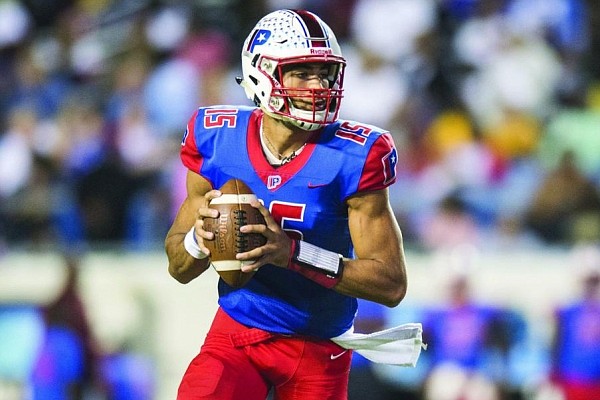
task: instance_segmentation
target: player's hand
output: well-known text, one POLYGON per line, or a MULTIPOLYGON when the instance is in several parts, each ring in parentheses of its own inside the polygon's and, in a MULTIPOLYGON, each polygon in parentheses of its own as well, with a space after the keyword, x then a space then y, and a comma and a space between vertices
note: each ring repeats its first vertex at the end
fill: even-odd
POLYGON ((289 260, 292 241, 281 227, 273 218, 269 211, 258 201, 252 201, 251 206, 259 210, 265 220, 265 225, 259 224, 240 226, 240 232, 247 233, 257 233, 263 235, 267 241, 264 245, 247 252, 237 254, 236 259, 244 261, 253 260, 253 263, 242 266, 242 271, 247 272, 258 270, 262 266, 266 264, 272 264, 283 268, 287 268, 289 260))
POLYGON ((219 214, 218 210, 208 207, 211 200, 222 195, 222 193, 218 190, 211 190, 204 195, 204 203, 197 209, 196 216, 196 220, 194 225, 196 241, 202 252, 210 256, 210 251, 204 244, 204 240, 214 240, 214 233, 209 231, 204 231, 204 218, 218 218, 219 214))

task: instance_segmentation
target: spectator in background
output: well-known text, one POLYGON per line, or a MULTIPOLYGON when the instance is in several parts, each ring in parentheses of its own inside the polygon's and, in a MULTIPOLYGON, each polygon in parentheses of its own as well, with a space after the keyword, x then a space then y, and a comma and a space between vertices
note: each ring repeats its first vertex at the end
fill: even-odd
POLYGON ((474 14, 459 26, 453 39, 453 51, 460 65, 468 71, 464 76, 457 93, 463 100, 479 125, 484 128, 497 122, 506 108, 529 112, 541 117, 546 115, 552 102, 555 87, 560 77, 560 61, 556 53, 546 41, 540 32, 523 30, 523 24, 516 25, 506 11, 507 0, 480 0, 474 7, 474 14))
MULTIPOLYGON (((357 0, 349 24, 353 40, 345 43, 344 52, 349 62, 344 80, 346 87, 352 89, 344 92, 344 107, 340 114, 347 118, 385 127, 393 132, 400 130, 395 125, 413 84, 410 80, 412 71, 418 68, 421 60, 418 53, 419 39, 427 34, 435 25, 435 6, 432 0, 357 0), (377 101, 361 94, 366 90, 377 93, 377 101)), ((423 73, 420 80, 429 74, 423 73)))
POLYGON ((485 142, 501 160, 507 162, 511 160, 530 157, 534 155, 540 140, 542 134, 541 129, 541 122, 532 114, 514 109, 505 109, 502 113, 502 118, 495 124, 490 125, 481 133, 485 142))
POLYGON ((594 184, 581 170, 578 166, 575 153, 571 151, 565 151, 557 168, 548 173, 537 190, 525 216, 525 225, 548 244, 564 244, 575 243, 581 240, 600 240, 600 195, 594 184))
POLYGON ((22 243, 26 241, 36 245, 54 243, 54 233, 52 228, 54 188, 53 183, 57 172, 52 163, 40 150, 40 123, 34 110, 27 107, 17 107, 10 112, 8 129, 0 138, 0 233, 9 243, 22 243))
POLYGON ((578 282, 581 292, 578 299, 569 304, 559 307, 555 314, 555 335, 553 343, 552 374, 553 381, 563 392, 564 400, 583 400, 600 399, 600 252, 597 247, 585 247, 575 249, 575 268, 579 269, 578 282))
POLYGON ((398 114, 407 94, 406 84, 397 65, 386 60, 380 55, 367 48, 358 46, 345 46, 344 51, 348 60, 349 64, 344 80, 346 85, 353 90, 344 93, 344 108, 341 112, 344 117, 380 126, 391 127, 394 119, 398 114), (378 100, 374 101, 369 97, 364 95, 365 91, 371 91, 377 94, 378 100))
POLYGON ((466 109, 460 107, 453 109, 448 109, 437 115, 426 131, 424 139, 429 154, 430 164, 423 173, 423 184, 430 185, 430 195, 439 200, 459 188, 485 188, 497 178, 497 160, 495 155, 480 138, 478 126, 466 109))
POLYGON ((586 4, 586 0, 513 0, 508 3, 508 13, 512 26, 523 32, 543 35, 545 40, 557 53, 561 62, 561 77, 557 87, 559 95, 567 94, 579 90, 579 86, 584 76, 582 59, 590 48, 590 7, 586 4))
POLYGON ((41 346, 33 370, 31 381, 32 400, 78 400, 89 399, 132 400, 145 400, 153 398, 156 379, 152 362, 145 356, 128 349, 126 343, 122 343, 114 348, 100 348, 96 341, 83 299, 79 291, 81 259, 74 255, 66 255, 65 260, 66 278, 63 288, 54 299, 42 308, 45 328, 41 346))
POLYGON ((475 220, 469 212, 467 205, 461 197, 459 193, 453 193, 443 198, 437 209, 423 225, 420 238, 425 248, 432 250, 453 248, 462 245, 477 245, 481 238, 479 230, 475 220))
POLYGON ((451 245, 457 242, 475 242, 478 236, 476 232, 479 222, 476 214, 484 215, 485 208, 492 208, 495 202, 485 199, 485 194, 497 177, 497 159, 488 147, 480 139, 476 127, 465 109, 457 108, 443 112, 436 116, 426 130, 423 141, 427 155, 427 162, 415 175, 408 190, 398 193, 397 196, 412 197, 412 208, 409 215, 417 232, 420 243, 430 248, 440 245, 451 245), (446 207, 449 198, 454 197, 458 192, 460 194, 461 212, 457 213, 458 207, 453 207, 452 218, 459 220, 460 213, 461 228, 462 235, 442 237, 433 231, 427 231, 433 223, 439 231, 444 229, 444 223, 437 224, 436 220, 450 216, 446 207), (466 204, 468 194, 472 201, 466 204))
POLYGON ((84 305, 77 289, 79 273, 79 260, 72 256, 66 256, 65 263, 67 276, 63 289, 54 300, 42 308, 46 327, 45 332, 45 338, 32 377, 32 394, 33 400, 43 400, 47 399, 60 400, 71 400, 84 399, 86 394, 93 393, 100 393, 99 364, 99 350, 96 345, 89 323, 84 305))
POLYGON ((512 341, 508 327, 508 312, 497 307, 480 304, 471 294, 472 278, 470 268, 462 265, 453 270, 453 263, 449 262, 450 267, 443 272, 447 277, 445 290, 447 294, 447 301, 439 307, 424 310, 423 318, 424 342, 428 344, 427 354, 431 363, 431 369, 425 381, 423 390, 424 400, 500 400, 503 395, 503 377, 497 375, 490 361, 499 353, 504 360, 512 341))
POLYGON ((34 133, 37 123, 37 117, 34 111, 29 108, 20 107, 11 110, 8 117, 8 125, 7 129, 0 137, 0 198, 4 201, 17 193, 27 185, 30 178, 33 162, 33 155, 32 144, 34 133), (14 166, 20 166, 15 169, 14 166))
POLYGON ((600 177, 600 127, 600 112, 594 104, 594 94, 597 90, 595 86, 585 83, 580 86, 572 93, 560 97, 559 107, 546 123, 539 146, 538 155, 545 168, 551 170, 555 168, 561 163, 562 156, 566 151, 574 154, 578 167, 585 176, 592 178, 600 177))
POLYGON ((51 118, 56 114, 72 87, 71 83, 67 80, 63 74, 52 70, 57 67, 52 64, 52 57, 47 50, 42 47, 46 44, 40 41, 24 47, 19 51, 15 59, 14 71, 15 75, 12 89, 8 97, 11 106, 30 106, 41 119, 51 118))
POLYGON ((0 305, 0 398, 4 400, 13 399, 23 399, 27 398, 29 379, 34 368, 44 334, 44 323, 41 311, 37 305, 21 301, 12 303, 7 303, 3 301, 0 305))

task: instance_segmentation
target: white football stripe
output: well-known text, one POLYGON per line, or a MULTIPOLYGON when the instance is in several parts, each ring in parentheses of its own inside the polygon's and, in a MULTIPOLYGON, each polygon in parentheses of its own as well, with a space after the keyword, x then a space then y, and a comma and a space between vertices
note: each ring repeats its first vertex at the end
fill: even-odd
POLYGON ((251 264, 253 261, 228 260, 227 260, 224 260, 220 261, 212 261, 212 265, 216 271, 224 271, 241 270, 242 265, 251 264))
POLYGON ((219 197, 211 200, 210 204, 250 204, 253 200, 257 200, 256 195, 252 194, 224 194, 219 197))

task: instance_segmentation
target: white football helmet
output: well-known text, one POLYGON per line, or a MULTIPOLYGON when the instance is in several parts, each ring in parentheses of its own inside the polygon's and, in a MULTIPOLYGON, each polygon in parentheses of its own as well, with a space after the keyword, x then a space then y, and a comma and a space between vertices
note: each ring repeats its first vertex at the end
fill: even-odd
POLYGON ((311 12, 300 10, 278 10, 267 15, 259 21, 245 41, 242 51, 242 69, 243 77, 237 79, 249 98, 266 113, 272 117, 287 121, 304 130, 314 130, 337 120, 342 96, 345 61, 341 54, 341 50, 333 31, 317 16, 311 12), (281 81, 283 74, 282 67, 303 63, 323 63, 329 66, 328 88, 318 89, 284 87, 281 81), (301 110, 292 104, 291 98, 306 98, 312 105, 312 110, 301 110), (293 96, 288 92, 293 89, 293 96))

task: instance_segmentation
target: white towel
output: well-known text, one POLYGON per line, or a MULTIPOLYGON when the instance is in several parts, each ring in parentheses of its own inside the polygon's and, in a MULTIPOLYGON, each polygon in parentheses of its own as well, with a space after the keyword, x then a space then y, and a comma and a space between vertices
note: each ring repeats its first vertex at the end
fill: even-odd
POLYGON ((331 339, 335 343, 344 348, 353 350, 373 362, 403 366, 415 366, 420 355, 421 349, 426 349, 426 345, 422 341, 422 325, 419 323, 409 323, 369 334, 354 333, 354 327, 339 336, 331 339))

